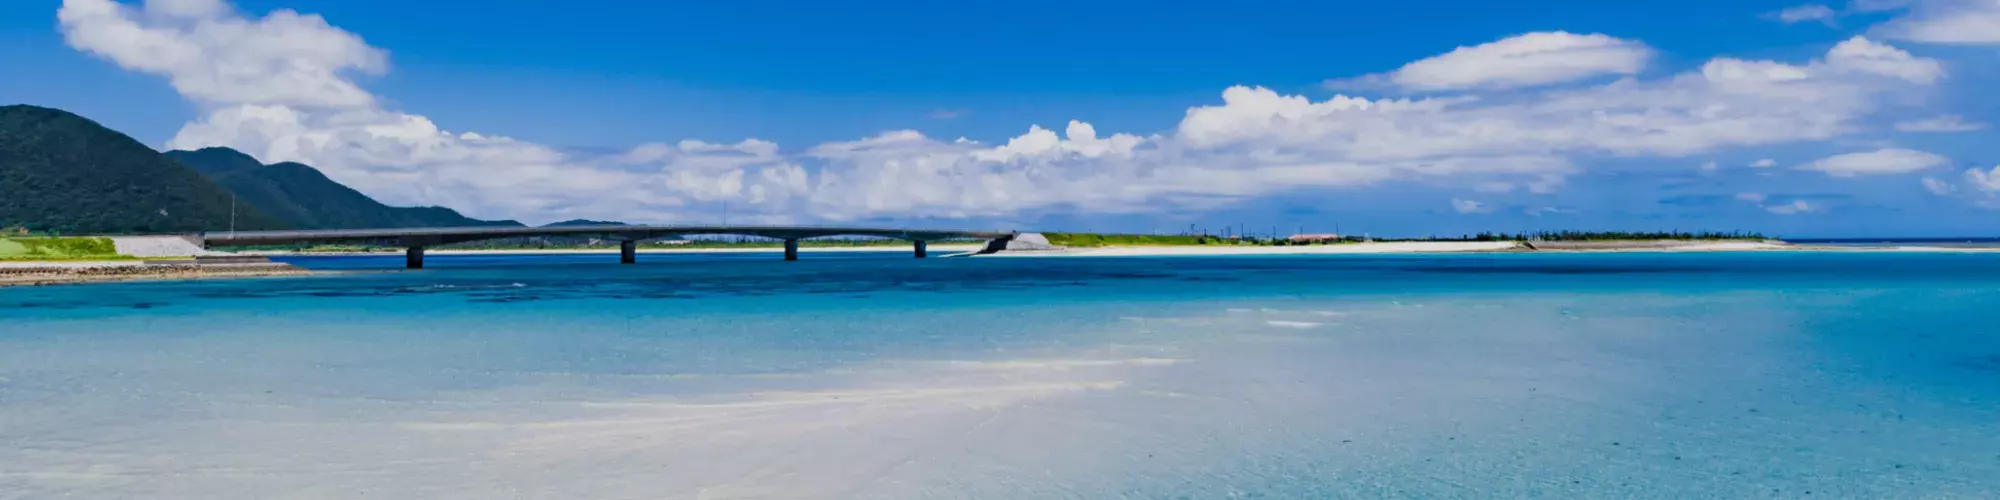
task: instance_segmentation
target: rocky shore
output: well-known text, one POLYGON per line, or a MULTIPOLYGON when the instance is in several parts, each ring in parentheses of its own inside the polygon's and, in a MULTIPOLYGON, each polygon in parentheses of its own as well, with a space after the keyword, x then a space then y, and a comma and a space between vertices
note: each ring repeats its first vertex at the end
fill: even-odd
POLYGON ((278 276, 298 276, 311 274, 308 270, 287 264, 271 262, 196 263, 186 262, 104 261, 100 262, 0 262, 0 286, 28 286, 75 283, 154 280, 168 280, 278 276))

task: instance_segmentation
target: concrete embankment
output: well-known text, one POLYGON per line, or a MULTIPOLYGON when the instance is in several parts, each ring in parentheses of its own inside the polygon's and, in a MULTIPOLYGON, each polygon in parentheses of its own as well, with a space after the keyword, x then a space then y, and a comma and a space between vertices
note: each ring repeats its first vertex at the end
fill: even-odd
POLYGON ((120 281, 166 280, 308 275, 309 271, 292 265, 272 262, 239 261, 215 263, 205 263, 190 260, 165 262, 125 261, 89 262, 12 262, 0 263, 0 286, 15 286, 120 281))
POLYGON ((175 236, 116 236, 111 238, 118 254, 140 258, 169 257, 187 257, 209 255, 229 255, 226 253, 207 250, 195 241, 187 237, 175 236))

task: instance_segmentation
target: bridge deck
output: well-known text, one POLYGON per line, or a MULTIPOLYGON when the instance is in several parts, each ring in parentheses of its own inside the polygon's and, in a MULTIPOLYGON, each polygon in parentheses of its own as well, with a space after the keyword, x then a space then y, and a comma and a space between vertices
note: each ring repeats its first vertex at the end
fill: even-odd
POLYGON ((462 227, 272 231, 210 232, 198 235, 204 246, 212 247, 333 243, 371 243, 413 247, 515 237, 574 236, 634 241, 686 235, 745 235, 787 240, 836 236, 864 236, 926 241, 960 238, 977 239, 999 238, 1012 233, 1000 231, 952 230, 815 226, 723 226, 602 225, 596 226, 522 227, 462 227))
POLYGON ((923 259, 927 254, 926 242, 949 239, 1011 239, 1012 232, 815 226, 658 226, 598 225, 593 226, 525 227, 472 227, 217 232, 195 235, 204 247, 283 245, 336 243, 363 243, 406 247, 406 267, 422 268, 425 247, 437 245, 513 237, 544 237, 551 236, 594 237, 621 241, 621 263, 635 263, 636 241, 683 235, 748 235, 784 240, 785 260, 797 260, 799 239, 836 236, 863 236, 902 239, 913 242, 915 257, 923 259))

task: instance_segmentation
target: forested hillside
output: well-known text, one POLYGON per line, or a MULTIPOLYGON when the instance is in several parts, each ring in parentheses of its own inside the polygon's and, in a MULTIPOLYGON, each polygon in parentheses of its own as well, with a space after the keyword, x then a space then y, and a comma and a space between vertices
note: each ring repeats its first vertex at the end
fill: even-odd
POLYGON ((470 218, 446 207, 390 207, 331 179, 310 166, 289 162, 266 165, 243 153, 227 148, 205 148, 197 151, 169 151, 166 155, 206 175, 239 196, 242 201, 294 227, 312 229, 479 226, 520 226, 516 221, 488 221, 470 218))
MULTIPOLYGON (((111 234, 185 232, 226 229, 230 226, 232 197, 226 189, 128 136, 71 113, 59 110, 25 105, 0 106, 0 228, 24 227, 41 232, 111 234)), ((235 218, 238 229, 278 229, 286 225, 250 206, 237 206, 235 218)))

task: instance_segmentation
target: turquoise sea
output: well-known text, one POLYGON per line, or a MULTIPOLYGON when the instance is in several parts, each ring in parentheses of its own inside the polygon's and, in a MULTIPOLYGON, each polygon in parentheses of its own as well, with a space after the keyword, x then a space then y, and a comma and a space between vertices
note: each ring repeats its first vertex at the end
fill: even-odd
POLYGON ((797 263, 766 254, 642 255, 640 265, 618 266, 615 255, 431 256, 427 271, 400 271, 401 257, 296 258, 307 268, 353 271, 339 276, 0 289, 0 498, 556 498, 1561 498, 1995 498, 2000 485, 2000 253, 1518 254, 1195 258, 1051 258, 911 259, 904 253, 808 253, 797 263))

